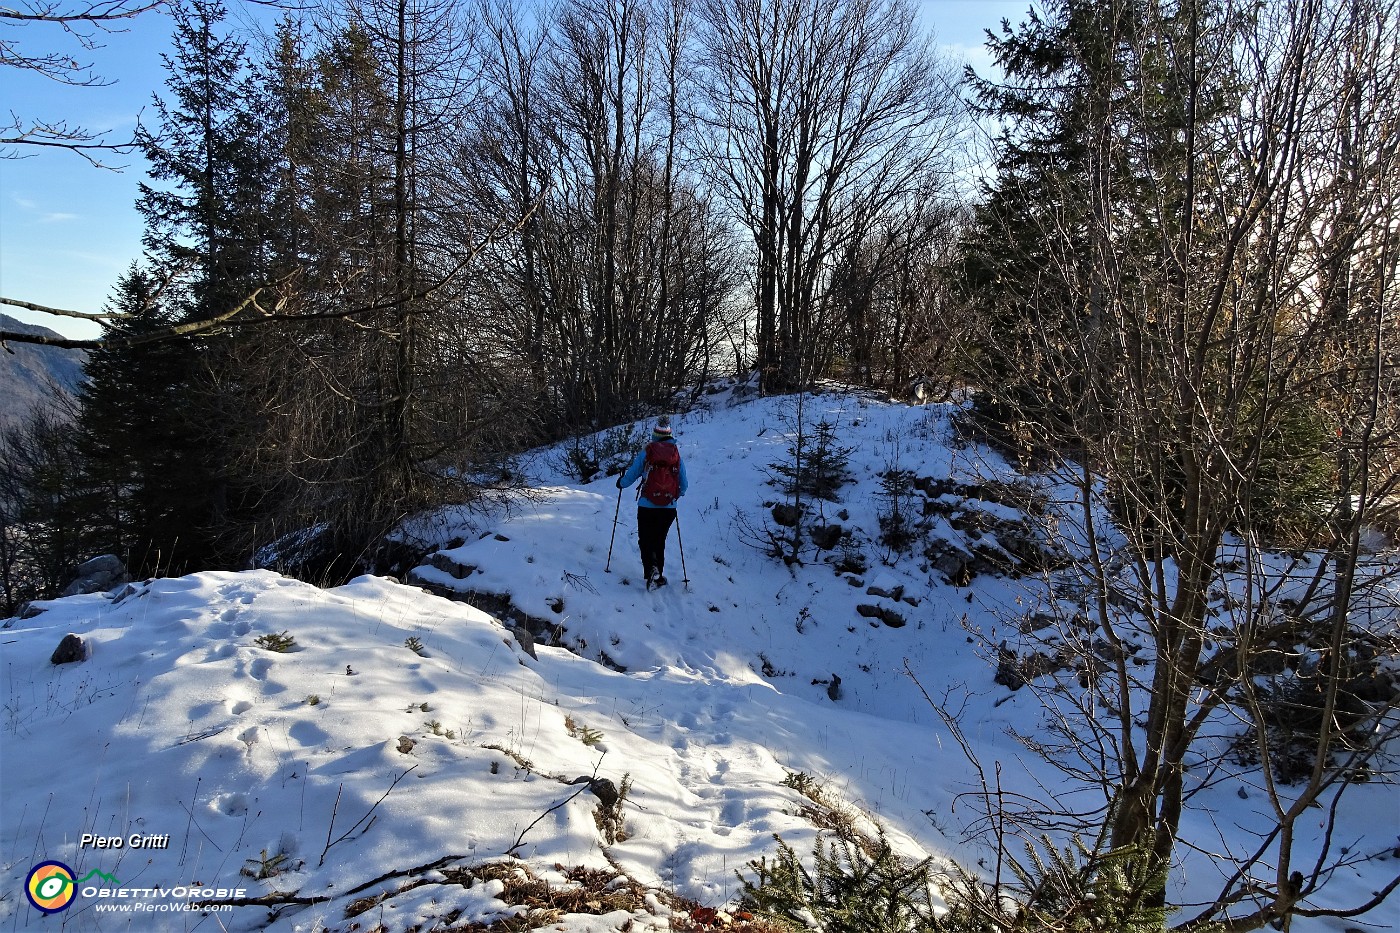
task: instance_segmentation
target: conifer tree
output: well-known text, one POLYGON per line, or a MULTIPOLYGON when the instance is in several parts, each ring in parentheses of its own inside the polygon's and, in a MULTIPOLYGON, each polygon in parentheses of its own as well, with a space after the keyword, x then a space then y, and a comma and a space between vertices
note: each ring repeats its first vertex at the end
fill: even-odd
POLYGON ((966 249, 967 295, 988 325, 977 349, 984 381, 1051 424, 1064 417, 1075 389, 1075 363, 1055 357, 1056 346, 1075 343, 1074 322, 1099 314, 1106 297, 1102 285, 1094 280, 1092 260, 1119 255, 1125 244, 1113 241, 1118 228, 1109 224, 1115 209, 1135 204, 1128 155, 1118 132, 1131 119, 1129 99, 1139 85, 1133 75, 1132 52, 1139 27, 1139 0, 1055 0, 1014 28, 1004 21, 999 35, 989 35, 987 46, 1008 79, 1000 84, 968 75, 981 112, 1005 121, 996 175, 980 208, 966 249))
MULTIPOLYGON (((78 490, 74 502, 86 556, 112 551, 122 557, 133 575, 177 573, 201 567, 213 551, 211 536, 213 484, 189 399, 197 360, 186 340, 162 339, 94 350, 85 364, 76 434, 78 473, 72 478, 78 490)), ((150 275, 134 265, 120 280, 109 308, 125 316, 118 323, 107 327, 103 336, 114 341, 139 341, 170 326, 175 313, 163 308, 150 275)))
POLYGON ((272 333, 261 327, 241 343, 237 382, 260 402, 250 417, 237 413, 242 471, 254 477, 276 507, 243 530, 262 540, 316 526, 315 542, 292 557, 283 549, 276 565, 328 579, 373 562, 384 535, 406 516, 434 504, 471 497, 474 487, 461 479, 481 432, 500 429, 506 418, 477 414, 513 400, 499 393, 499 364, 482 350, 473 321, 462 313, 461 276, 478 234, 473 217, 457 203, 464 168, 453 159, 468 87, 461 75, 467 44, 454 10, 447 4, 388 2, 349 8, 344 19, 323 25, 320 42, 311 42, 292 21, 284 24, 268 56, 263 93, 277 118, 274 202, 281 232, 268 242, 275 266, 295 266, 300 272, 281 298, 286 327, 272 333))
POLYGON ((250 109, 255 87, 245 71, 247 43, 220 31, 228 12, 219 0, 188 0, 171 8, 174 22, 173 51, 163 56, 168 71, 167 96, 153 100, 154 126, 143 125, 137 133, 143 154, 150 164, 151 183, 142 183, 138 207, 146 222, 146 248, 168 267, 188 270, 190 283, 184 315, 209 317, 234 307, 263 277, 261 234, 267 229, 263 210, 269 167, 262 124, 250 109))
MULTIPOLYGON (((225 27, 227 11, 219 0, 188 0, 173 7, 173 49, 164 58, 168 71, 166 94, 153 101, 155 120, 139 129, 138 140, 151 168, 137 205, 146 222, 145 247, 166 283, 162 301, 167 326, 227 314, 259 287, 288 271, 289 248, 280 245, 290 225, 272 220, 280 138, 287 124, 278 100, 249 76, 247 44, 225 27)), ((219 538, 213 529, 254 521, 271 501, 264 490, 252 486, 239 468, 240 446, 247 431, 234 423, 253 416, 264 407, 243 378, 249 345, 276 338, 270 332, 251 337, 236 328, 171 342, 170 353, 184 352, 186 384, 178 397, 184 413, 174 422, 191 435, 174 443, 198 453, 208 493, 198 498, 206 510, 197 520, 209 535, 203 560, 240 563, 247 554, 215 546, 219 538)))
POLYGON ((89 520, 76 503, 82 486, 74 481, 81 476, 73 430, 74 400, 60 395, 52 407, 39 407, 29 417, 0 431, 0 612, 11 616, 29 599, 55 597, 71 579, 74 570, 87 556, 89 520))

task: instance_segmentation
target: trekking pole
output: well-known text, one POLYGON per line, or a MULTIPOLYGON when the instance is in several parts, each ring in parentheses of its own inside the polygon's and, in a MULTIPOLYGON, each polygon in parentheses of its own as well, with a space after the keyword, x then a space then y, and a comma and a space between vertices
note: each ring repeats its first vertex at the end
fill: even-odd
POLYGON ((605 569, 605 573, 610 573, 610 561, 614 543, 616 528, 619 523, 620 507, 622 495, 622 488, 619 484, 618 489, 618 496, 613 523, 612 533, 610 537, 610 542, 605 569))
POLYGON ((683 575, 682 580, 683 585, 688 589, 689 582, 687 573, 684 552, 683 542, 678 515, 675 524, 681 559, 683 575))

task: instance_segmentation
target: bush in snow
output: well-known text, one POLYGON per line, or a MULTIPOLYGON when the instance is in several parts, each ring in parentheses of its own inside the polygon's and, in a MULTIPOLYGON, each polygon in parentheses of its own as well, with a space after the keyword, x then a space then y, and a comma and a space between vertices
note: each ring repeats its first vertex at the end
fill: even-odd
POLYGON ((288 632, 284 631, 280 633, 266 633, 258 636, 253 640, 257 646, 276 653, 288 653, 295 647, 295 636, 291 636, 288 632))
POLYGON ((778 855, 749 863, 755 879, 739 878, 743 886, 739 907, 763 917, 792 924, 794 931, 813 928, 851 933, 1139 933, 1157 933, 1165 927, 1166 909, 1152 904, 1166 883, 1166 870, 1154 868, 1144 853, 1128 850, 1106 852, 1075 840, 1073 846, 1061 851, 1046 837, 1039 846, 1027 842, 1025 861, 1002 854, 1015 880, 994 886, 956 867, 950 876, 935 877, 931 858, 912 863, 895 853, 886 839, 841 833, 828 844, 818 839, 810 872, 793 849, 780 839, 778 855), (949 908, 942 916, 936 915, 931 894, 938 887, 949 908))
POLYGON ((555 466, 563 472, 578 479, 582 483, 590 483, 600 472, 606 476, 622 472, 635 454, 643 445, 645 438, 642 428, 634 424, 628 424, 583 437, 575 437, 559 454, 555 466))
POLYGON ((760 916, 794 924, 794 929, 816 928, 854 933, 934 933, 942 929, 935 917, 932 901, 930 858, 911 865, 897 855, 883 837, 874 841, 843 833, 826 845, 818 838, 813 871, 809 872, 791 846, 778 839, 779 851, 771 860, 766 857, 748 864, 756 876, 751 880, 739 874, 743 888, 739 907, 760 916))

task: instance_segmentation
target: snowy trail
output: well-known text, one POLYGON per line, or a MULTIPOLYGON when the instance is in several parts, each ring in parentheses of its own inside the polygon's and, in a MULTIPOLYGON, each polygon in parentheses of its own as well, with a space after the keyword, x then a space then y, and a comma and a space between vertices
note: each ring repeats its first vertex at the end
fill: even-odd
MULTIPOLYGON (((470 606, 376 577, 326 591, 267 572, 209 573, 134 585, 131 592, 58 599, 0 632, 0 768, 0 873, 13 893, 41 859, 61 860, 81 875, 100 869, 129 886, 211 885, 330 899, 277 915, 251 908, 210 917, 98 913, 99 897, 81 897, 60 919, 65 930, 158 933, 195 929, 349 932, 346 891, 379 876, 454 855, 476 865, 517 853, 523 866, 563 883, 558 866, 614 870, 717 907, 737 893, 736 871, 775 849, 774 834, 806 854, 821 823, 811 790, 873 832, 877 820, 902 854, 978 865, 978 781, 972 767, 905 671, 906 663, 935 701, 947 703, 988 772, 1000 765, 1003 789, 1032 797, 1065 789, 1065 780, 1009 734, 1044 735, 1048 720, 1034 695, 997 685, 981 642, 1024 644, 1023 622, 1047 592, 1042 578, 984 575, 955 587, 915 551, 899 557, 879 545, 880 475, 894 458, 929 482, 1020 481, 991 451, 950 445, 949 409, 918 409, 835 394, 808 403, 838 424, 852 446, 851 481, 823 511, 851 531, 847 544, 789 568, 746 541, 739 519, 762 523, 777 495, 764 470, 788 445, 780 399, 685 415, 675 422, 692 483, 666 558, 671 585, 649 593, 641 587, 632 503, 624 495, 609 574, 604 572, 617 495, 609 476, 579 485, 538 456, 537 498, 510 511, 443 518, 440 550, 414 576, 441 589, 489 593, 553 627, 573 652, 538 641, 533 659, 505 624, 470 606), (624 837, 608 843, 599 825, 600 798, 570 782, 594 776, 633 787, 620 808, 624 837), (82 833, 125 838, 132 833, 169 834, 165 850, 83 846, 82 833), (52 648, 69 631, 85 639, 91 654, 82 664, 50 665, 52 648), (281 632, 295 641, 286 653, 266 647, 281 632), (858 551, 864 570, 836 566, 858 551)), ((1187 827, 1204 850, 1248 847, 1271 817, 1244 770, 1199 794, 1187 827)), ((402 894, 374 918, 393 933, 456 915, 489 922, 506 910, 494 881, 468 889, 444 883, 402 894)), ((1384 853, 1400 835, 1394 786, 1360 786, 1342 827, 1356 851, 1384 853)), ((1172 876, 1182 900, 1211 896, 1220 868, 1192 850, 1172 876)), ((0 900, 0 933, 36 929, 46 920, 18 893, 0 900)), ((1375 886, 1378 863, 1359 863, 1337 877, 1341 897, 1375 886)), ((568 933, 619 931, 630 918, 567 920, 568 933)), ((948 495, 928 508, 931 525, 958 536, 943 511, 948 495)), ((1299 933, 1345 927, 1294 924, 1299 933)))

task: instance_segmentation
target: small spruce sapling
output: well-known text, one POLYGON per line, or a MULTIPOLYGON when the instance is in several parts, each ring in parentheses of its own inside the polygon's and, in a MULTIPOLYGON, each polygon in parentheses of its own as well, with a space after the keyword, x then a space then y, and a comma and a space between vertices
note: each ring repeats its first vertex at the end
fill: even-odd
POLYGON ((885 468, 879 475, 880 490, 877 495, 883 507, 879 512, 878 517, 881 530, 881 543, 895 553, 904 553, 918 537, 918 530, 910 513, 910 504, 914 487, 914 473, 901 467, 901 449, 896 445, 891 455, 886 459, 885 468))
POLYGON ((267 848, 262 850, 259 858, 250 858, 245 860, 245 864, 240 870, 240 874, 255 880, 264 880, 274 877, 286 868, 288 856, 284 851, 269 855, 267 848))
POLYGON ((911 863, 900 857, 882 835, 878 840, 861 839, 843 833, 828 843, 818 838, 814 855, 814 872, 809 872, 790 845, 778 839, 779 852, 771 860, 766 857, 749 863, 754 879, 738 874, 743 888, 739 907, 764 918, 800 924, 803 930, 815 922, 821 929, 858 932, 896 930, 906 933, 934 933, 940 929, 931 897, 931 858, 911 863))
POLYGON ((256 645, 266 650, 278 653, 289 653, 295 646, 295 637, 284 631, 280 633, 266 633, 258 636, 253 640, 256 645))
POLYGON ((792 418, 785 420, 792 429, 786 458, 768 464, 770 479, 790 501, 775 511, 775 519, 791 531, 769 529, 768 534, 775 552, 788 564, 797 563, 802 546, 804 520, 808 500, 814 500, 819 513, 823 502, 836 500, 837 491, 850 480, 849 459, 855 448, 841 446, 838 441, 835 424, 824 419, 811 427, 804 415, 805 393, 798 393, 792 418), (779 510, 787 514, 788 519, 777 519, 779 510))

